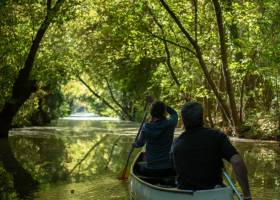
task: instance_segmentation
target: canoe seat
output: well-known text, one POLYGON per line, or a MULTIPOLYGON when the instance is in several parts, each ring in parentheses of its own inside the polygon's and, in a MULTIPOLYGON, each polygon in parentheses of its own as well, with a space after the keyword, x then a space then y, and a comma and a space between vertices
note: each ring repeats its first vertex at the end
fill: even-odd
POLYGON ((171 169, 172 170, 161 171, 159 174, 157 170, 155 171, 152 170, 154 169, 149 170, 145 169, 146 163, 146 162, 142 160, 144 158, 140 157, 140 158, 136 163, 133 168, 133 170, 136 176, 145 181, 151 184, 157 185, 163 187, 171 188, 176 187, 175 181, 176 179, 176 173, 175 171, 171 169))
POLYGON ((175 181, 176 177, 174 176, 158 177, 145 176, 141 175, 137 175, 137 177, 138 177, 144 181, 145 181, 151 184, 156 185, 163 187, 169 188, 173 188, 175 187, 176 189, 176 185, 175 181))

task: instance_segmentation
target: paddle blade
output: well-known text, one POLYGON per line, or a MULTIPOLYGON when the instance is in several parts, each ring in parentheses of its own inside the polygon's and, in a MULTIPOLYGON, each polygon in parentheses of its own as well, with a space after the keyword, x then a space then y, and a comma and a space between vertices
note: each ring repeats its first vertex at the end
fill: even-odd
POLYGON ((127 180, 129 175, 129 170, 127 166, 126 166, 123 170, 118 178, 120 180, 127 180))

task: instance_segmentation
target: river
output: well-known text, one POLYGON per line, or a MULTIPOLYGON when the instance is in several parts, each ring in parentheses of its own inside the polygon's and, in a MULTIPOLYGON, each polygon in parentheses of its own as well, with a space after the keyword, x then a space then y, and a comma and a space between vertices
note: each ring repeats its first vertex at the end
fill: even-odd
MULTIPOLYGON (((126 121, 121 121, 117 119, 96 116, 88 113, 79 113, 56 121, 49 126, 39 127, 32 127, 13 129, 10 133, 9 142, 12 150, 15 157, 22 165, 34 178, 40 182, 40 186, 35 190, 24 197, 24 199, 47 200, 85 200, 89 199, 100 200, 124 200, 128 199, 128 182, 116 179, 120 174, 125 164, 133 140, 138 129, 139 124, 126 121)), ((259 200, 280 200, 280 148, 278 143, 274 142, 265 142, 250 140, 244 140, 232 139, 233 143, 243 157, 248 167, 251 188, 254 199, 259 200)), ((5 182, 5 188, 1 185, 2 198, 12 199, 16 199, 15 190, 12 183, 12 177, 6 173, 3 167, 0 163, 0 184, 5 182)), ((175 134, 179 134, 182 130, 177 130, 175 134)), ((231 168, 228 173, 232 174, 231 168)))

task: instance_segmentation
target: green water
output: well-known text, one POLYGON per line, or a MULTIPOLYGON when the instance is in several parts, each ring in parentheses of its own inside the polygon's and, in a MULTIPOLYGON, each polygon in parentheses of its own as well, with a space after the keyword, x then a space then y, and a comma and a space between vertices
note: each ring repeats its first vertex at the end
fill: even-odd
MULTIPOLYGON (((61 200, 73 199, 82 200, 92 199, 97 200, 124 200, 128 199, 128 183, 117 179, 121 172, 125 164, 128 153, 138 128, 138 124, 129 122, 115 120, 115 119, 78 115, 65 119, 58 120, 52 126, 42 127, 33 127, 17 129, 12 130, 9 142, 11 148, 14 156, 20 163, 32 176, 32 177, 40 182, 40 186, 33 191, 26 194, 24 199, 61 200)), ((279 144, 275 143, 236 140, 238 141, 232 141, 244 158, 249 170, 249 178, 254 199, 263 200, 280 200, 280 151, 279 144)), ((16 199, 16 192, 21 186, 13 187, 13 177, 6 172, 0 162, 0 193, 2 198, 11 199, 16 199)), ((233 174, 229 168, 229 174, 233 174)))

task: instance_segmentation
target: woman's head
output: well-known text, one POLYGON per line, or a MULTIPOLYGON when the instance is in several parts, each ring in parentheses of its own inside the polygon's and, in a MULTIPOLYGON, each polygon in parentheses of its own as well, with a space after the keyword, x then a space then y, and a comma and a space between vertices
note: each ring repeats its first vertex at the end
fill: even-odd
POLYGON ((151 116, 154 118, 160 119, 163 120, 161 119, 166 119, 166 106, 163 102, 159 101, 155 101, 157 102, 152 103, 150 111, 151 116))

